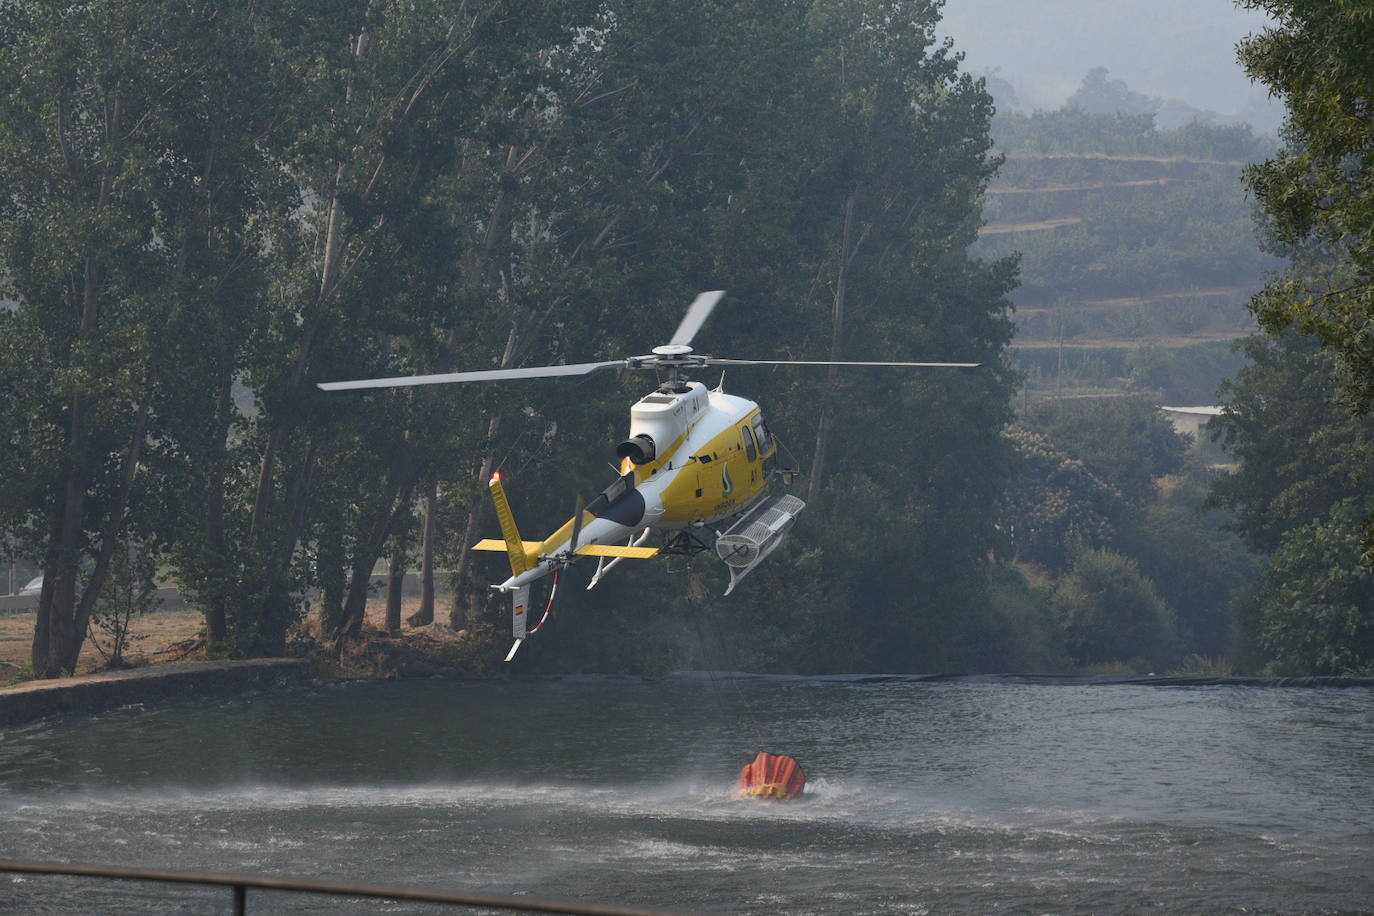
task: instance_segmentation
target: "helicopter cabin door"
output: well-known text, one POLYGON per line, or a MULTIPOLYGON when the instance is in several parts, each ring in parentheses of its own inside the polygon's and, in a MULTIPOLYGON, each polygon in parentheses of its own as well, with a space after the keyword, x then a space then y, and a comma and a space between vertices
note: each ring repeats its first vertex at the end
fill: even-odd
POLYGON ((749 474, 748 485, 751 492, 757 488, 761 469, 759 463, 759 451, 754 433, 751 424, 747 423, 740 427, 740 431, 749 474))
POLYGON ((762 463, 760 468, 762 479, 766 480, 771 474, 776 463, 777 446, 760 411, 752 415, 750 422, 758 448, 762 463))

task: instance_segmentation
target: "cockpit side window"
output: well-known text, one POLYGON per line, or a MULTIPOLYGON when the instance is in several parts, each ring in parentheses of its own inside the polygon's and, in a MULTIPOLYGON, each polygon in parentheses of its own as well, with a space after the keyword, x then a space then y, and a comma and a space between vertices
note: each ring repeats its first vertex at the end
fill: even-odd
POLYGON ((772 451, 773 445, 768 429, 760 413, 753 416, 752 423, 760 452, 765 455, 772 451))
POLYGON ((758 455, 754 437, 750 427, 746 425, 741 428, 743 436, 747 460, 754 463, 758 455))

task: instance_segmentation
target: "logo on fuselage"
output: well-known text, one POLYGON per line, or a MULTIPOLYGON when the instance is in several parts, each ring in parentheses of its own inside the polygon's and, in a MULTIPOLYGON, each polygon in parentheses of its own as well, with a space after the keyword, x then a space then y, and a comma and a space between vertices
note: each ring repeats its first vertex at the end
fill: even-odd
POLYGON ((728 497, 733 493, 734 487, 728 468, 728 464, 723 466, 722 482, 723 490, 723 496, 728 497))

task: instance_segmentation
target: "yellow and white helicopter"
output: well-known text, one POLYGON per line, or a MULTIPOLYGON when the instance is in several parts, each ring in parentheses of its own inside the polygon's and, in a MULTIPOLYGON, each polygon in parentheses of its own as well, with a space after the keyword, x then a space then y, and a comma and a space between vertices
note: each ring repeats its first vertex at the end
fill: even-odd
POLYGON ((650 558, 666 553, 693 554, 709 548, 701 537, 715 534, 715 551, 731 572, 726 594, 779 546, 805 503, 793 495, 772 492, 771 482, 782 473, 776 467, 776 444, 756 402, 686 379, 687 372, 709 366, 756 366, 760 365, 976 368, 978 363, 882 362, 759 360, 711 357, 694 353, 691 342, 724 293, 715 290, 697 295, 669 342, 646 355, 591 363, 321 383, 318 387, 329 391, 583 375, 603 369, 649 369, 661 372, 662 384, 631 406, 629 437, 616 447, 620 476, 544 541, 523 541, 497 471, 488 483, 504 537, 479 541, 473 549, 507 552, 512 575, 494 588, 511 593, 513 645, 505 660, 511 660, 527 637, 544 626, 549 610, 532 630, 527 623, 531 583, 552 573, 556 576, 547 608, 552 609, 562 569, 580 557, 597 557, 599 564, 587 588, 594 588, 609 570, 626 558, 650 558), (646 544, 656 534, 661 542, 656 547, 646 544))

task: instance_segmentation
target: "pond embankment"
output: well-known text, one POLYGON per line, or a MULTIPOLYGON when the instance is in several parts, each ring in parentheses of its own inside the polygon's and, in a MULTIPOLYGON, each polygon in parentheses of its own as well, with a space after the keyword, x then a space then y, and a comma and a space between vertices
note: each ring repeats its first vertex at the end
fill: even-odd
POLYGON ((311 663, 303 658, 273 658, 230 661, 204 661, 172 663, 133 669, 30 682, 0 689, 0 727, 67 713, 91 713, 121 706, 188 696, 209 696, 237 693, 252 689, 305 682, 312 678, 311 663))

